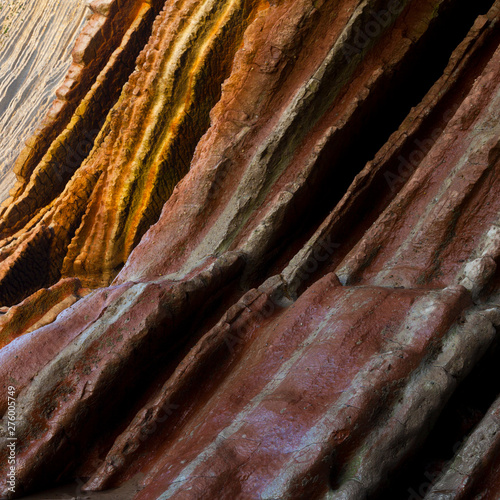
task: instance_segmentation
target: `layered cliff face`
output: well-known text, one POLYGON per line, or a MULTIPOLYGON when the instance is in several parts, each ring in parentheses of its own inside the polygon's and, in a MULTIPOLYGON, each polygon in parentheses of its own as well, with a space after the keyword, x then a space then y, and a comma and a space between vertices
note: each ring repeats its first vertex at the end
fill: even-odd
POLYGON ((71 54, 76 38, 86 20, 88 9, 85 0, 72 0, 61 2, 45 0, 7 0, 2 2, 0 12, 0 180, 1 184, 0 201, 7 199, 15 180, 13 165, 22 148, 23 142, 29 138, 40 124, 54 100, 54 92, 61 84, 67 72, 72 59, 71 54))
POLYGON ((500 282, 496 264, 500 256, 499 196, 500 142, 500 1, 429 0, 333 0, 327 1, 183 0, 160 2, 97 0, 73 50, 73 61, 46 121, 16 161, 17 183, 1 212, 0 316, 0 409, 8 409, 8 387, 16 388, 16 492, 7 483, 8 435, 3 431, 0 490, 6 498, 77 479, 86 491, 106 490, 138 480, 137 500, 177 498, 433 498, 499 498, 497 371, 500 282))

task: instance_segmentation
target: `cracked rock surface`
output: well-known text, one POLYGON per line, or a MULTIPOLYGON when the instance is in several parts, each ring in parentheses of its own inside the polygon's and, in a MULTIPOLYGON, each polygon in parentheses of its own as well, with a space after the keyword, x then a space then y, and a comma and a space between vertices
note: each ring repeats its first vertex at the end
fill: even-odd
POLYGON ((0 408, 5 424, 0 432, 0 495, 7 499, 58 487, 75 498, 174 499, 329 499, 414 498, 439 499, 500 499, 499 420, 500 226, 500 1, 430 0, 177 0, 173 1, 95 0, 74 45, 72 61, 42 126, 18 156, 14 170, 18 180, 0 211, 0 408), (16 390, 16 488, 7 483, 9 386, 16 390))

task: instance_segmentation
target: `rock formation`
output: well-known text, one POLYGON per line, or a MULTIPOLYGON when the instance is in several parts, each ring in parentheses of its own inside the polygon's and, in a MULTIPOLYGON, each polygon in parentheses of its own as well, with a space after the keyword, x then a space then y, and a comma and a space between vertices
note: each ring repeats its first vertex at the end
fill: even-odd
POLYGON ((71 52, 76 38, 86 20, 88 9, 84 0, 73 0, 57 3, 47 0, 7 0, 1 3, 0 16, 0 178, 1 183, 0 200, 4 202, 14 183, 13 164, 22 147, 23 141, 29 138, 48 111, 54 100, 54 91, 62 84, 71 62, 71 52))
POLYGON ((9 491, 7 425, 0 436, 0 492, 7 498, 85 478, 83 491, 100 491, 139 481, 135 499, 252 499, 473 498, 496 499, 500 496, 497 362, 500 319, 500 184, 500 1, 430 0, 174 0, 168 1, 94 0, 92 14, 76 41, 71 65, 47 117, 15 162, 16 184, 0 212, 0 407, 6 423, 10 386, 16 391, 16 488, 9 491))

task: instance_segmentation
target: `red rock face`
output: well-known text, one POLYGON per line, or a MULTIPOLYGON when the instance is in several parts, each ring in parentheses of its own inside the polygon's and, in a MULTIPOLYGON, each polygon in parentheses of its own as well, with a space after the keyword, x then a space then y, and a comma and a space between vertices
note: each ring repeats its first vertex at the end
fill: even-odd
POLYGON ((134 499, 263 498, 498 498, 497 331, 500 324, 499 293, 500 47, 500 2, 428 1, 183 1, 157 5, 137 2, 126 9, 117 2, 94 2, 94 14, 75 48, 75 64, 95 52, 95 84, 74 98, 75 111, 69 122, 55 114, 53 139, 34 138, 43 156, 21 156, 25 176, 1 216, 0 298, 5 306, 0 321, 0 407, 8 415, 8 387, 16 388, 16 491, 6 481, 9 455, 7 431, 1 435, 0 490, 6 498, 76 480, 88 493, 139 482, 134 499), (90 148, 69 170, 60 168, 84 132, 98 123, 90 148), (110 42, 106 22, 117 27, 110 42))

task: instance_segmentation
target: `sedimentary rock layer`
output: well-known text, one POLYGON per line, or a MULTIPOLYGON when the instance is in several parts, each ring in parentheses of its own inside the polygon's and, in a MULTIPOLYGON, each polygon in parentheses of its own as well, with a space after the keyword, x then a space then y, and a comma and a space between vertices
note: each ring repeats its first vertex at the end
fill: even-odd
POLYGON ((3 243, 7 274, 20 265, 28 252, 24 237, 29 234, 38 241, 31 245, 41 249, 38 259, 45 260, 50 254, 50 268, 19 289, 18 283, 7 275, 2 279, 7 287, 1 299, 6 305, 17 301, 26 290, 54 283, 61 275, 80 276, 83 283, 91 285, 109 283, 149 225, 157 219, 164 201, 185 172, 197 141, 208 126, 209 111, 219 97, 221 84, 227 73, 244 28, 256 11, 258 2, 184 2, 166 7, 155 21, 152 35, 137 62, 139 68, 131 76, 96 140, 95 146, 81 166, 73 159, 85 136, 84 147, 92 146, 97 117, 102 116, 101 106, 113 101, 112 89, 122 66, 131 57, 147 26, 151 10, 148 4, 143 4, 119 48, 114 53, 94 85, 79 106, 70 124, 51 146, 31 175, 27 184, 6 206, 0 225, 0 229, 7 238, 3 243))
POLYGON ((136 2, 125 19, 121 18, 117 9, 99 11, 99 4, 95 5, 96 12, 80 36, 74 54, 75 61, 65 82, 59 93, 63 96, 54 104, 56 111, 48 116, 46 125, 21 154, 16 165, 22 173, 14 198, 5 202, 0 228, 7 239, 3 241, 3 255, 4 283, 10 282, 3 294, 2 303, 12 303, 26 295, 25 291, 53 284, 57 281, 68 246, 84 214, 89 197, 99 176, 97 172, 81 170, 71 184, 72 189, 65 185, 71 178, 91 149, 103 125, 106 113, 117 98, 122 85, 133 68, 132 63, 150 32, 154 12, 149 4, 136 2), (38 269, 28 275, 20 290, 18 269, 25 257, 38 263, 38 269), (113 34, 110 44, 117 46, 108 59, 93 57, 94 51, 106 42, 107 31, 113 34), (58 129, 63 130, 45 152, 47 137, 56 134, 58 129), (66 125, 68 112, 76 108, 70 122, 66 125), (104 66, 91 87, 92 80, 100 66, 104 66), (35 168, 29 167, 41 155, 41 162, 35 168), (25 176, 33 169, 31 176, 25 176), (112 13, 120 20, 115 20, 112 13))
MULTIPOLYGON (((87 492, 113 488, 135 478, 141 485, 136 500, 178 498, 349 499, 374 498, 498 496, 497 420, 499 387, 489 367, 498 365, 500 214, 500 56, 500 1, 433 0, 428 2, 363 0, 254 2, 181 0, 167 3, 152 23, 155 6, 140 5, 124 36, 72 118, 5 209, 0 225, 5 238, 1 245, 0 296, 6 306, 0 328, 0 409, 8 408, 7 387, 15 387, 17 402, 17 489, 15 495, 1 481, 0 490, 7 498, 85 476, 87 492), (52 148, 63 151, 77 123, 92 111, 117 72, 116 100, 87 156, 52 190, 40 190, 44 176, 55 175, 52 148), (145 44, 125 85, 118 60, 141 45, 145 44), (456 430, 446 420, 465 404, 475 419, 459 417, 456 430), (429 481, 428 466, 434 460, 442 465, 429 481)), ((6 477, 4 430, 0 481, 6 477)))
POLYGON ((77 36, 81 30, 88 10, 85 0, 70 0, 62 2, 43 0, 32 1, 24 0, 8 0, 2 3, 0 11, 0 181, 0 200, 4 202, 14 185, 15 177, 13 173, 14 163, 23 146, 24 141, 29 138, 45 116, 55 98, 54 93, 64 80, 72 59, 71 54, 77 36))

